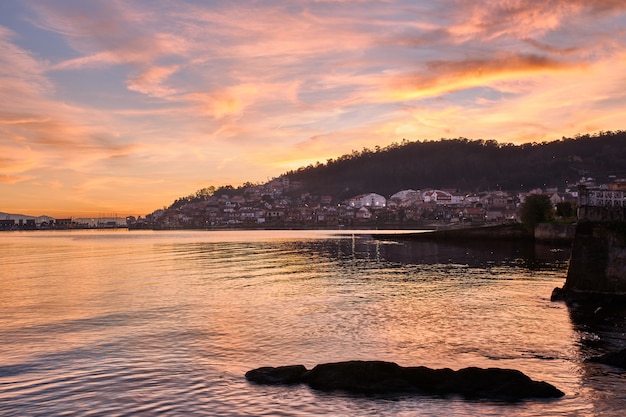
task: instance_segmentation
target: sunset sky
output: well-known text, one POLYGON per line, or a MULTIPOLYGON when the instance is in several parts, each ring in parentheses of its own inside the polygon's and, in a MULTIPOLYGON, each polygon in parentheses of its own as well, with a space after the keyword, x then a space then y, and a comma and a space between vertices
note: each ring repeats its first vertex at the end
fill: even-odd
POLYGON ((537 142, 605 130, 626 129, 626 4, 625 0, 515 1, 418 0, 355 1, 62 0, 0 0, 0 212, 56 216, 145 215, 203 187, 266 181, 293 169, 367 147, 384 146, 400 141, 464 137, 516 143, 537 142))

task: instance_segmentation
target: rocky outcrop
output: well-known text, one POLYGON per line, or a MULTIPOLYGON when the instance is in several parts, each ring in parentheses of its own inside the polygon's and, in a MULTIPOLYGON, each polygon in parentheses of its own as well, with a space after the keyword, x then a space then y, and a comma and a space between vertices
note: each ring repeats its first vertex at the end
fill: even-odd
POLYGON ((514 401, 532 398, 558 398, 565 394, 549 383, 535 381, 519 371, 510 369, 469 367, 455 371, 450 369, 433 369, 421 366, 415 367, 402 367, 393 362, 375 361, 348 361, 316 365, 312 370, 308 370, 302 365, 258 368, 247 372, 245 376, 249 381, 261 384, 285 384, 304 383, 315 389, 326 391, 338 390, 356 393, 369 394, 408 393, 443 396, 460 395, 466 398, 483 399, 494 399, 514 401))
POLYGON ((606 353, 606 354, 589 358, 587 362, 599 363, 626 369, 626 348, 618 351, 606 353))
POLYGON ((245 375, 247 380, 261 384, 272 385, 285 385, 302 383, 305 375, 308 371, 304 365, 289 365, 291 366, 267 367, 263 367, 248 371, 245 375))
POLYGON ((552 296, 553 300, 564 300, 569 303, 590 301, 599 305, 603 305, 626 300, 626 222, 608 222, 582 221, 577 224, 565 286, 561 289, 556 289, 552 296))

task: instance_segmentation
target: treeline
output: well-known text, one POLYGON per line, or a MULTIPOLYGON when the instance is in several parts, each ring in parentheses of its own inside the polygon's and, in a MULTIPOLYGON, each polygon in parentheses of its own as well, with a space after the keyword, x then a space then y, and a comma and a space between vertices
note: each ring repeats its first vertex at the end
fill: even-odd
POLYGON ((317 194, 327 194, 340 198, 368 192, 390 195, 404 189, 437 188, 451 188, 465 191, 496 190, 522 191, 537 188, 562 187, 567 183, 574 184, 583 177, 590 177, 605 182, 612 175, 626 177, 626 130, 582 135, 549 142, 522 144, 499 143, 494 140, 444 139, 437 141, 403 141, 384 148, 366 149, 292 171, 285 174, 291 181, 299 181, 307 191, 317 194))
POLYGON ((167 209, 174 209, 179 208, 189 203, 191 203, 203 201, 214 195, 219 195, 217 196, 226 195, 230 196, 239 195, 243 195, 248 188, 254 186, 254 184, 247 182, 240 187, 233 187, 232 185, 228 185, 217 187, 212 186, 206 187, 196 191, 195 193, 184 196, 177 199, 168 207, 163 207, 167 209))

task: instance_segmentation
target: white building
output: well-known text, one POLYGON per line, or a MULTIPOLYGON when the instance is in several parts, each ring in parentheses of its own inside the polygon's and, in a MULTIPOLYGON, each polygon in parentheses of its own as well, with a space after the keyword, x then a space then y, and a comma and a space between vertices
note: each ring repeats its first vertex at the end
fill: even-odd
POLYGON ((416 196, 419 192, 411 189, 406 189, 408 190, 403 190, 398 192, 394 194, 390 197, 390 200, 397 200, 398 202, 402 202, 407 199, 416 196))
POLYGON ((350 199, 348 203, 350 207, 359 208, 363 207, 376 208, 382 208, 386 207, 386 198, 381 195, 374 193, 367 194, 362 194, 354 197, 350 199))
POLYGON ((434 202, 438 205, 448 205, 452 203, 452 194, 446 191, 440 190, 430 190, 423 193, 424 202, 434 202))
POLYGON ((619 190, 617 189, 613 190, 603 189, 583 188, 579 193, 579 205, 584 206, 602 206, 626 207, 626 190, 619 190))

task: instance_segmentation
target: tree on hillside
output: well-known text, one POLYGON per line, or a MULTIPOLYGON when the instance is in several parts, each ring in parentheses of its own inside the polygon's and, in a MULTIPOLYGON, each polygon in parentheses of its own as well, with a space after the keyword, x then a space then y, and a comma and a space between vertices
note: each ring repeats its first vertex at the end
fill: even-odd
POLYGON ((549 196, 544 194, 533 194, 528 196, 527 196, 522 205, 520 214, 522 223, 529 231, 533 231, 537 224, 551 220, 554 216, 554 211, 549 196))

